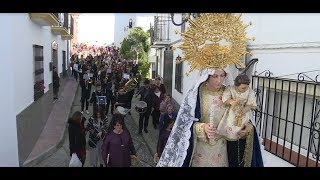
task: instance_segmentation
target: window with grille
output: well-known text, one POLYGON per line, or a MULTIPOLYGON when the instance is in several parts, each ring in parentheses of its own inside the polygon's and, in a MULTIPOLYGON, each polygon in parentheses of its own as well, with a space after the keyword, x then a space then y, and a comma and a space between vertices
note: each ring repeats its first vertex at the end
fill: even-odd
POLYGON ((182 93, 183 79, 182 74, 183 76, 183 63, 178 63, 180 64, 176 64, 175 71, 175 88, 178 92, 182 93))
POLYGON ((34 45, 33 47, 34 61, 34 101, 38 100, 42 95, 43 97, 45 87, 44 86, 44 78, 43 57, 43 46, 34 45))

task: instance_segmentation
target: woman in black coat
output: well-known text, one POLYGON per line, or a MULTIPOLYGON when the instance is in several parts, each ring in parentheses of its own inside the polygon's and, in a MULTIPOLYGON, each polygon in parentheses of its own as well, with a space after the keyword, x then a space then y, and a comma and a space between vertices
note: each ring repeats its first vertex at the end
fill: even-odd
POLYGON ((70 155, 71 157, 73 153, 76 153, 78 157, 82 163, 82 168, 84 164, 86 157, 86 145, 85 130, 86 132, 84 125, 85 118, 82 116, 81 112, 77 111, 76 111, 71 118, 70 117, 68 121, 69 125, 68 129, 69 135, 69 143, 70 155))

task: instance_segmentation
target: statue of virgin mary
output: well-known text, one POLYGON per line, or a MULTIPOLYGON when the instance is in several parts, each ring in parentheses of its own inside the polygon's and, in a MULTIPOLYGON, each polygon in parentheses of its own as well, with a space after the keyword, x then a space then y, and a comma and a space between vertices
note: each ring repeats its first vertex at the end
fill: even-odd
POLYGON ((240 136, 238 141, 229 141, 224 137, 218 134, 215 130, 227 109, 222 102, 222 94, 227 86, 233 85, 234 79, 239 73, 235 65, 240 65, 244 54, 246 54, 246 43, 248 38, 244 37, 246 28, 239 19, 241 17, 231 14, 202 14, 196 21, 189 20, 190 26, 185 33, 181 33, 184 38, 180 47, 184 52, 184 60, 188 61, 194 74, 196 80, 185 94, 178 113, 177 118, 166 145, 157 165, 157 167, 225 167, 233 166, 240 167, 262 167, 263 165, 259 139, 256 131, 254 118, 250 118, 250 122, 243 128, 244 135, 240 136), (207 39, 211 43, 204 43, 207 39), (221 44, 222 41, 227 43, 221 44))

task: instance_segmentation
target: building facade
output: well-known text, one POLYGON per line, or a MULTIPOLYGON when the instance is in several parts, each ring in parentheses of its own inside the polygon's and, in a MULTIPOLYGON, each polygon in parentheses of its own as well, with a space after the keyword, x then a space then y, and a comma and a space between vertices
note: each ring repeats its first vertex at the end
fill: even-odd
POLYGON ((1 80, 5 85, 1 93, 1 112, 4 116, 1 120, 3 125, 0 130, 1 134, 0 141, 1 145, 0 162, 0 166, 21 166, 27 158, 36 142, 45 124, 53 105, 52 80, 52 65, 56 66, 61 80, 67 76, 69 49, 69 41, 73 36, 71 21, 68 13, 22 13, 18 14, 1 14, 0 17, 3 27, 0 34, 0 46, 2 51, 1 80))
POLYGON ((70 13, 71 18, 72 16, 72 21, 74 21, 70 23, 73 24, 73 37, 70 42, 71 48, 71 53, 70 53, 71 55, 77 53, 73 50, 72 46, 73 48, 75 44, 76 46, 79 42, 78 39, 79 31, 78 26, 79 28, 79 19, 80 13, 70 13))
MULTIPOLYGON (((320 122, 318 114, 320 109, 318 103, 320 99, 318 77, 320 66, 317 62, 320 57, 319 34, 320 24, 316 23, 320 16, 319 14, 242 14, 241 19, 245 24, 253 23, 247 29, 247 37, 255 37, 255 41, 249 42, 247 48, 252 54, 252 56, 246 56, 243 61, 248 64, 253 59, 258 59, 257 63, 251 63, 253 64, 246 73, 252 78, 252 87, 257 93, 258 108, 255 112, 255 116, 256 124, 269 158, 268 163, 272 162, 274 166, 288 165, 301 166, 318 166, 319 162, 319 134, 320 136, 319 125, 320 122)), ((157 75, 163 77, 164 82, 175 101, 180 104, 186 92, 190 86, 190 82, 196 81, 194 72, 187 76, 186 75, 190 68, 187 62, 177 64, 175 62, 179 57, 183 56, 181 50, 173 48, 180 45, 182 37, 174 32, 177 30, 183 33, 189 25, 188 22, 182 23, 186 14, 157 14, 153 28, 152 47, 154 49, 156 62, 151 65, 157 75)), ((189 18, 197 18, 200 14, 194 13, 189 18)))
POLYGON ((115 16, 114 35, 114 45, 118 47, 121 47, 121 43, 125 37, 129 34, 131 28, 136 27, 142 27, 144 31, 146 31, 150 28, 150 24, 154 23, 153 22, 154 17, 155 13, 115 13, 114 16, 115 16))

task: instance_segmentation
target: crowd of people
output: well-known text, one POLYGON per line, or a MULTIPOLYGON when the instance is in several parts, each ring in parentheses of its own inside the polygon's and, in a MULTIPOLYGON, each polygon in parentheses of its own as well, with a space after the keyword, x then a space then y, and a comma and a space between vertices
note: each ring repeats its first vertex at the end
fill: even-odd
POLYGON ((81 54, 75 53, 71 58, 70 68, 72 71, 72 75, 79 84, 81 88, 81 109, 73 114, 69 121, 70 156, 75 153, 80 160, 83 166, 86 159, 86 147, 89 147, 90 165, 94 167, 100 166, 115 167, 130 167, 132 160, 139 160, 130 133, 126 127, 124 119, 126 115, 130 115, 133 108, 131 103, 134 96, 138 97, 147 104, 146 111, 139 113, 139 128, 137 133, 141 135, 143 130, 148 134, 148 123, 151 116, 153 128, 159 130, 159 141, 156 156, 160 157, 164 147, 165 141, 177 115, 174 104, 171 99, 170 94, 166 94, 166 89, 159 76, 155 80, 145 79, 141 78, 138 71, 138 64, 134 61, 127 60, 123 59, 119 52, 119 48, 112 46, 108 46, 97 54, 81 54), (133 87, 128 85, 128 81, 135 82, 133 87), (91 115, 88 108, 92 108, 93 115, 91 115), (84 118, 86 113, 91 118, 84 118), (86 134, 89 134, 88 139, 86 139, 86 134), (127 110, 124 114, 123 109, 127 110))

